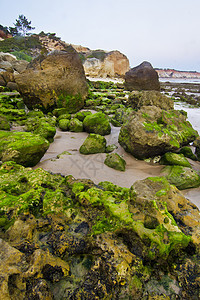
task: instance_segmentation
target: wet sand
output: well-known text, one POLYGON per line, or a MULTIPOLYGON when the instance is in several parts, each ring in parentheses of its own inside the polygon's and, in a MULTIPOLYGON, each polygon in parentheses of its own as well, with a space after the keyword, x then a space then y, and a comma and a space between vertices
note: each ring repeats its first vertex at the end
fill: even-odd
MULTIPOLYGON (((135 159, 133 156, 125 152, 118 142, 118 137, 120 128, 113 127, 110 135, 106 136, 107 145, 114 144, 119 147, 114 151, 123 157, 126 162, 126 171, 124 172, 118 171, 108 167, 103 163, 106 157, 106 153, 87 155, 83 155, 79 153, 79 149, 82 144, 88 135, 86 132, 77 133, 69 132, 62 132, 58 128, 54 141, 50 146, 48 150, 39 163, 33 169, 40 167, 48 171, 55 173, 60 173, 64 175, 71 175, 77 179, 81 179, 85 178, 90 179, 96 184, 102 181, 109 181, 117 185, 130 188, 135 181, 144 179, 150 176, 159 176, 163 167, 158 164, 147 163, 147 162, 135 159), (68 153, 61 155, 58 159, 56 155, 60 155, 64 150, 68 153)), ((200 188, 195 189, 190 189, 182 192, 183 194, 200 208, 200 188)), ((190 160, 195 170, 200 171, 200 162, 194 162, 190 160)))

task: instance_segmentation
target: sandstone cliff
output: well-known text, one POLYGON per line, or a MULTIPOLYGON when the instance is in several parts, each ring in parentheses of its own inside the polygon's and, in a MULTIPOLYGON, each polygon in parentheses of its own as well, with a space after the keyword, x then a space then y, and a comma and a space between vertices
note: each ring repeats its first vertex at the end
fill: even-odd
POLYGON ((180 71, 172 69, 156 69, 157 72, 160 78, 177 78, 194 79, 200 79, 200 74, 199 72, 187 71, 180 71))
POLYGON ((92 50, 86 47, 79 45, 75 45, 66 43, 62 41, 58 38, 52 35, 40 35, 39 37, 40 41, 45 48, 47 52, 55 50, 65 50, 67 46, 71 45, 79 54, 83 62, 83 65, 86 75, 92 77, 104 77, 102 78, 111 77, 124 77, 125 73, 129 70, 129 60, 125 55, 118 51, 112 51, 108 52, 103 50, 92 50))

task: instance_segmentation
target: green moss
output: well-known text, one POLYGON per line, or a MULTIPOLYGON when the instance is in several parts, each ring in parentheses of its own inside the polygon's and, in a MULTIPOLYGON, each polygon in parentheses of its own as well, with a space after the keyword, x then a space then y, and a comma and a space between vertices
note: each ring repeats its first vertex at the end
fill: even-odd
POLYGON ((104 153, 106 149, 106 140, 103 136, 96 134, 89 134, 89 135, 86 139, 82 145, 79 150, 81 154, 89 154, 104 153))
POLYGON ((190 168, 179 166, 174 166, 166 166, 162 171, 166 178, 170 183, 171 184, 175 185, 178 189, 183 190, 185 189, 199 187, 200 185, 200 177, 197 173, 197 172, 190 168))
POLYGON ((60 119, 58 124, 59 128, 63 131, 67 131, 69 128, 69 124, 70 120, 63 118, 64 119, 60 119))
MULTIPOLYGON (((82 98, 80 94, 74 95, 68 95, 62 94, 58 97, 57 104, 58 108, 66 108, 66 112, 72 114, 70 113, 75 113, 79 110, 84 106, 84 100, 82 98)), ((55 111, 54 112, 55 114, 55 111)))
POLYGON ((38 135, 27 132, 14 132, 0 131, 0 138, 1 142, 0 145, 0 160, 5 161, 12 160, 25 166, 33 166, 37 164, 48 148, 49 144, 47 140, 38 135))
POLYGON ((102 135, 105 135, 110 134, 111 130, 111 127, 109 122, 107 118, 104 113, 99 112, 88 116, 84 119, 83 124, 85 131, 90 133, 94 133, 102 135))
POLYGON ((83 121, 85 118, 87 116, 93 114, 89 111, 81 111, 77 113, 74 115, 74 118, 76 118, 82 122, 83 122, 83 121))
POLYGON ((107 166, 115 169, 121 171, 125 171, 125 169, 126 163, 124 159, 116 153, 111 153, 113 154, 107 154, 106 158, 104 162, 107 166))
POLYGON ((166 152, 168 153, 165 153, 162 157, 160 161, 161 164, 168 165, 178 165, 186 167, 191 167, 190 163, 188 161, 184 156, 183 154, 179 154, 170 152, 166 152))
POLYGON ((82 132, 83 130, 83 123, 76 118, 74 118, 70 120, 69 123, 69 131, 76 132, 82 132))

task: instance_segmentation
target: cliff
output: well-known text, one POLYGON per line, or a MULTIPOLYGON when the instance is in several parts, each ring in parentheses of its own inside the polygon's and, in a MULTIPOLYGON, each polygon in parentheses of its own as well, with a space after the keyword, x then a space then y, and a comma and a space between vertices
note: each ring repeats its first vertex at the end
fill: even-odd
POLYGON ((172 69, 155 69, 157 72, 160 78, 178 78, 195 79, 200 79, 200 72, 192 71, 180 71, 172 69))

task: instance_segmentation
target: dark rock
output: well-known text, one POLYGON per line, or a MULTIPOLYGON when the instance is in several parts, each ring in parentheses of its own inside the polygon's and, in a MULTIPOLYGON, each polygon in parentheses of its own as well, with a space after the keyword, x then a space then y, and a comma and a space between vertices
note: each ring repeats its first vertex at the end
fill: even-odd
POLYGON ((157 72, 153 69, 152 65, 148 62, 143 62, 143 63, 136 67, 129 70, 125 75, 125 88, 130 91, 135 90, 155 90, 159 91, 160 89, 160 85, 157 72))

